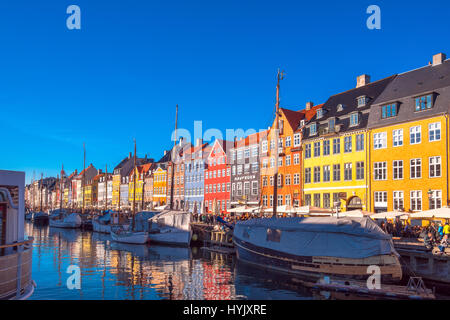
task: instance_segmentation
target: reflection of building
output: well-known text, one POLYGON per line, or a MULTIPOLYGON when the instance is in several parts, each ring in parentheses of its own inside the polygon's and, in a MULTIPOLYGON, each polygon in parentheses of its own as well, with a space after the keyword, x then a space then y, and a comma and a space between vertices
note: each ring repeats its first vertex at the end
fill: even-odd
POLYGON ((341 203, 340 207, 345 211, 357 209, 369 210, 369 187, 368 148, 370 148, 367 122, 372 104, 392 80, 393 76, 371 83, 369 75, 362 75, 357 78, 357 84, 356 88, 331 96, 321 108, 317 109, 316 114, 305 126, 303 130, 304 184, 304 190, 305 204, 325 208, 333 208, 335 203, 341 203))
POLYGON ((203 262, 203 267, 204 277, 203 279, 204 297, 205 300, 232 300, 235 296, 235 291, 233 283, 232 285, 233 276, 231 272, 228 268, 222 268, 219 264, 208 262, 203 262))
POLYGON ((445 56, 438 54, 433 57, 433 64, 421 68, 397 75, 373 104, 369 117, 369 127, 371 131, 370 162, 368 163, 373 174, 371 178, 371 192, 372 200, 369 210, 378 212, 399 209, 418 211, 426 210, 448 205, 448 184, 449 138, 448 134, 449 124, 448 116, 450 105, 450 60, 445 61, 445 56))

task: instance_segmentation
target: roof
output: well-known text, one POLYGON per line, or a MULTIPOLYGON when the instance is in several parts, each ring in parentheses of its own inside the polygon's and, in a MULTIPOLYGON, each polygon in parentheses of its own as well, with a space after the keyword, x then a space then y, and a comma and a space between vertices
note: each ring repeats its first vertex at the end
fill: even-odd
POLYGON ((255 144, 259 143, 260 141, 266 137, 267 137, 268 131, 269 130, 265 130, 251 134, 246 137, 239 140, 236 140, 234 147, 237 148, 238 148, 255 144))
POLYGON ((318 123, 318 134, 310 135, 310 126, 308 125, 303 129, 303 140, 318 138, 322 133, 325 128, 328 128, 328 120, 331 118, 335 118, 335 126, 340 130, 337 132, 344 132, 365 129, 367 126, 370 109, 373 103, 383 91, 386 87, 395 77, 395 75, 355 88, 346 91, 332 96, 323 104, 321 108, 324 112, 322 116, 318 120, 317 115, 318 108, 308 124, 315 123, 318 123), (354 126, 350 126, 350 114, 357 113, 360 115, 358 124, 354 126), (364 106, 358 106, 358 98, 363 96, 365 96, 369 99, 364 106), (342 106, 342 110, 339 110, 338 106, 342 106))
POLYGON ((371 128, 383 126, 425 118, 447 113, 449 112, 450 90, 450 60, 446 60, 442 64, 434 66, 430 65, 404 73, 398 75, 386 88, 378 97, 374 102, 370 113, 368 127, 371 128), (429 93, 435 93, 435 100, 431 109, 415 112, 415 97, 429 93), (383 119, 381 117, 381 110, 383 105, 392 103, 397 102, 397 116, 383 119))

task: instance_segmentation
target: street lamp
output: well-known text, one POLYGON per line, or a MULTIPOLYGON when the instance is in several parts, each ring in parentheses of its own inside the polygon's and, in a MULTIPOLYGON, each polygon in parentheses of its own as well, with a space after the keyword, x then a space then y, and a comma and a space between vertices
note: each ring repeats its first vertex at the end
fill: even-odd
POLYGON ((433 192, 430 188, 427 193, 428 194, 429 202, 429 209, 433 209, 431 207, 432 202, 432 198, 433 192))

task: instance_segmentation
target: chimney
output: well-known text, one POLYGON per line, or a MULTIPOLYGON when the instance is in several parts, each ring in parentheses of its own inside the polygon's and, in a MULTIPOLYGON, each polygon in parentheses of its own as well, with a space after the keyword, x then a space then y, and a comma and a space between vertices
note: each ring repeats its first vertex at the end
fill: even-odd
POLYGON ((357 77, 357 84, 356 88, 358 88, 366 85, 370 83, 370 76, 365 74, 364 74, 357 77))
POLYGON ((306 104, 306 108, 305 106, 306 111, 312 110, 310 109, 314 106, 313 102, 309 101, 311 102, 307 102, 306 104))
POLYGON ((202 143, 202 138, 197 138, 196 142, 196 146, 200 146, 202 143))
POLYGON ((443 63, 446 59, 446 54, 444 53, 440 53, 433 56, 433 66, 439 65, 443 63))

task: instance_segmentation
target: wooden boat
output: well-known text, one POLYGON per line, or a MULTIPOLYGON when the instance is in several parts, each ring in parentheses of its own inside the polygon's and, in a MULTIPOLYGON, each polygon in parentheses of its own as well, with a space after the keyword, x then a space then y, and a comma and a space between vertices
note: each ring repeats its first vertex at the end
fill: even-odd
POLYGON ((111 229, 110 233, 113 240, 119 242, 123 243, 136 244, 144 244, 148 242, 148 232, 137 232, 124 228, 121 226, 112 226, 111 229))
POLYGON ((36 211, 33 215, 33 222, 41 224, 44 224, 49 222, 49 214, 45 212, 41 211, 37 212, 36 211))
POLYGON ((399 281, 402 277, 402 270, 397 253, 394 248, 390 236, 386 234, 370 218, 361 218, 345 217, 341 218, 329 217, 315 217, 301 218, 268 219, 254 219, 237 223, 234 230, 233 241, 237 250, 237 259, 277 271, 319 278, 326 276, 357 279, 367 279, 369 275, 368 270, 369 266, 375 265, 380 268, 382 283, 399 281))
POLYGON ((53 217, 49 219, 49 223, 50 227, 69 228, 78 228, 81 226, 82 220, 79 214, 77 213, 71 213, 71 214, 63 216, 62 218, 57 217, 53 217))
POLYGON ((432 300, 436 299, 434 291, 426 288, 421 278, 410 278, 407 286, 391 285, 382 284, 379 289, 369 289, 365 281, 345 280, 338 280, 322 279, 315 283, 307 281, 299 281, 302 285, 316 290, 333 291, 347 293, 353 293, 365 296, 369 295, 392 299, 424 300, 432 300))
POLYGON ((192 231, 190 223, 191 221, 191 215, 186 212, 168 210, 158 214, 148 220, 150 225, 149 230, 149 238, 151 242, 174 245, 189 246, 192 238, 192 231))

